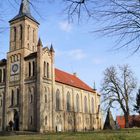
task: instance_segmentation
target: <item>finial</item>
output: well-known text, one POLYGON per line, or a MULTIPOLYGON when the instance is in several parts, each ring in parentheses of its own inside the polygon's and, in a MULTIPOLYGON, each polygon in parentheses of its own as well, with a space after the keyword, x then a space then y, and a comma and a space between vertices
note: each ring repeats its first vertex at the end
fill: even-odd
POLYGON ((41 39, 39 38, 37 46, 43 46, 42 43, 41 39))
POLYGON ((96 85, 94 81, 94 87, 93 88, 96 92, 97 88, 96 90, 96 85))
POLYGON ((29 0, 22 0, 21 3, 19 12, 19 16, 21 14, 32 14, 30 12, 30 8, 29 4, 30 4, 29 0))
POLYGON ((51 52, 55 52, 52 44, 51 45, 50 50, 51 52))

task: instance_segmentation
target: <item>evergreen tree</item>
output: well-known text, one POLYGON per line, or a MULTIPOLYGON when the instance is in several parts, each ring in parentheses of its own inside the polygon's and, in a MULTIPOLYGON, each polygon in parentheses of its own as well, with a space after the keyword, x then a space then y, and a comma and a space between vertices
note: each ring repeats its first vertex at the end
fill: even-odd
POLYGON ((134 105, 134 111, 135 111, 140 114, 140 90, 139 88, 136 98, 136 105, 134 105))

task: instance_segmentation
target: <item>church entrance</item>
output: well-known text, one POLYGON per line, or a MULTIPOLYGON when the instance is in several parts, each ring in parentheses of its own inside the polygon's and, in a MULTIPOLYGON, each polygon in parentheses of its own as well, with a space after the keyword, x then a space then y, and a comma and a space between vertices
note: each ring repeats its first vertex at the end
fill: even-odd
POLYGON ((55 127, 56 131, 57 132, 61 132, 62 130, 62 122, 61 115, 59 116, 57 116, 56 121, 56 129, 55 127))
POLYGON ((14 123, 13 127, 15 131, 19 131, 19 115, 17 111, 18 110, 14 110, 14 123))

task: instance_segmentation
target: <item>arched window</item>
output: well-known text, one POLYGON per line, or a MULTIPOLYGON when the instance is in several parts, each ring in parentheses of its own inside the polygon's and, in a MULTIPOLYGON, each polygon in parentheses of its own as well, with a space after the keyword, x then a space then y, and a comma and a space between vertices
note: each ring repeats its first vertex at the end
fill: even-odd
POLYGON ((76 112, 79 112, 79 95, 77 93, 76 98, 76 112))
POLYGON ((14 55, 14 61, 16 62, 18 58, 18 56, 16 55, 14 55))
POLYGON ((28 42, 27 47, 29 50, 30 48, 30 46, 28 42))
POLYGON ((44 77, 46 77, 46 62, 44 60, 44 77))
POLYGON ((22 25, 20 25, 20 40, 22 40, 22 36, 23 30, 22 25))
POLYGON ((67 96, 67 111, 70 111, 71 107, 70 100, 70 93, 68 91, 67 96))
POLYGON ((94 100, 92 96, 92 101, 91 102, 92 108, 91 106, 92 110, 92 113, 94 113, 94 100))
POLYGON ((14 104, 14 91, 12 89, 11 98, 11 106, 15 105, 14 104))
POLYGON ((14 41, 16 41, 16 34, 17 30, 16 32, 16 27, 14 27, 14 41))
POLYGON ((33 76, 35 76, 35 62, 34 61, 32 62, 33 66, 33 76))
POLYGON ((0 117, 0 128, 2 125, 2 119, 0 117))
POLYGON ((86 114, 87 112, 87 97, 85 95, 84 102, 84 108, 86 114))
POLYGON ((31 75, 31 63, 29 62, 28 66, 29 64, 29 78, 31 75))
POLYGON ((60 91, 58 89, 56 92, 56 110, 60 110, 60 91))
POLYGON ((30 125, 32 125, 32 115, 30 118, 30 125))
POLYGON ((50 93, 49 86, 47 89, 45 86, 45 103, 47 103, 49 98, 50 93))
POLYGON ((0 68, 0 84, 2 81, 2 70, 0 68))
POLYGON ((17 105, 19 105, 19 89, 17 89, 17 105))
POLYGON ((27 29, 27 39, 29 40, 30 28, 30 26, 28 26, 27 29))
POLYGON ((0 99, 0 107, 2 107, 3 103, 2 99, 0 99))
POLYGON ((45 125, 47 125, 47 115, 45 118, 45 125))
POLYGON ((33 30, 33 44, 34 42, 35 34, 35 30, 33 30))
POLYGON ((6 80, 6 72, 4 68, 3 70, 3 82, 7 81, 6 80))
POLYGON ((30 98, 30 103, 34 102, 33 101, 33 95, 31 93, 30 98))
POLYGON ((47 63, 47 78, 49 78, 49 63, 47 63))
POLYGON ((45 103, 47 103, 47 95, 45 93, 45 103))

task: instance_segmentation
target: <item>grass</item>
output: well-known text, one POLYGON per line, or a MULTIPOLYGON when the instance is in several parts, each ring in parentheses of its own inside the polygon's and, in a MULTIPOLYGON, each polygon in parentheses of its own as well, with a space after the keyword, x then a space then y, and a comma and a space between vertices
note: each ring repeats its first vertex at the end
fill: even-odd
POLYGON ((34 135, 22 135, 6 136, 0 136, 0 140, 140 140, 140 129, 125 129, 127 130, 110 131, 102 131, 88 132, 82 133, 84 132, 74 133, 64 133, 50 134, 42 135, 44 134, 40 135, 42 134, 34 135))

